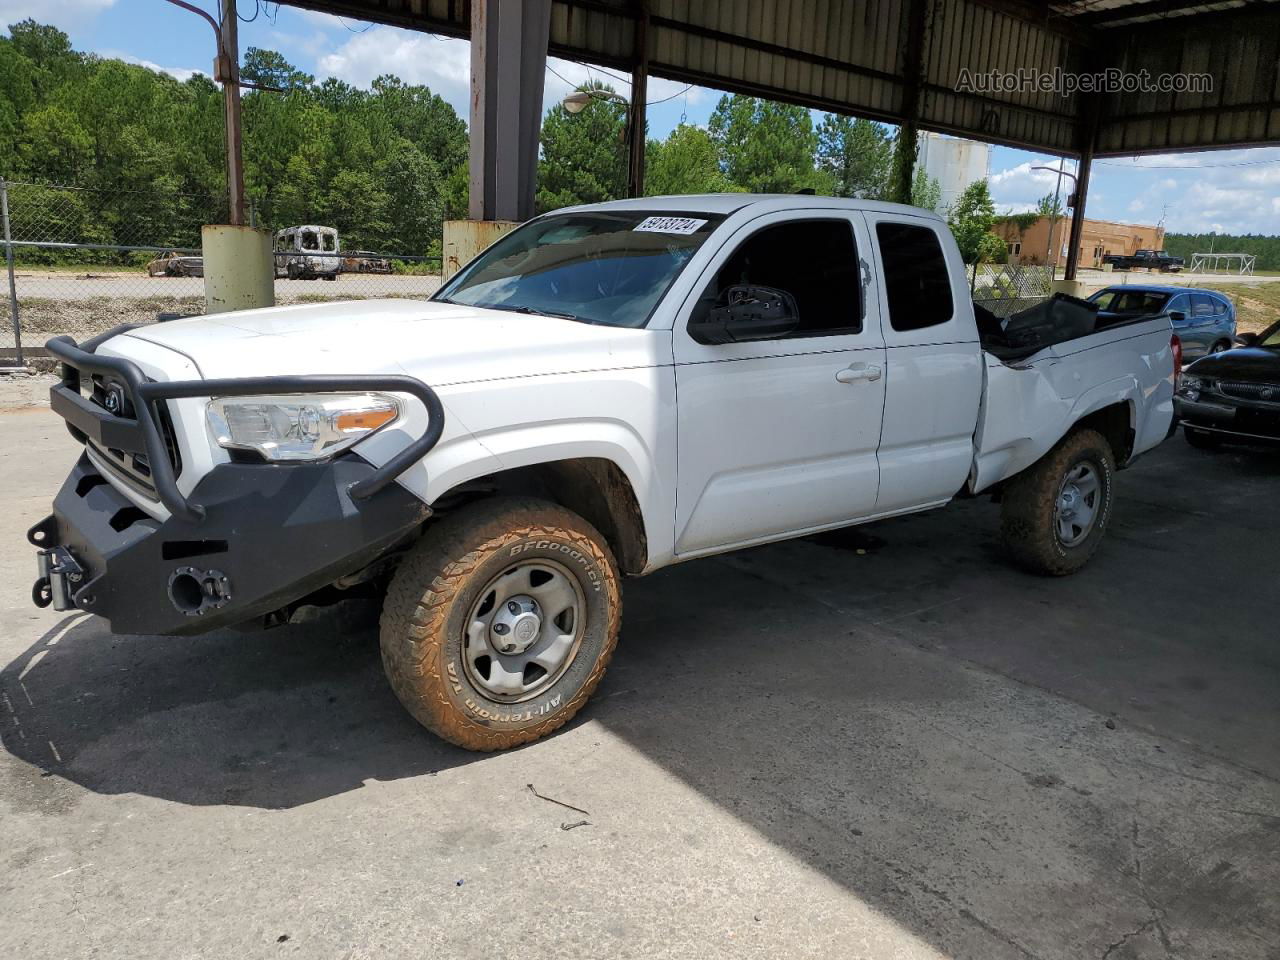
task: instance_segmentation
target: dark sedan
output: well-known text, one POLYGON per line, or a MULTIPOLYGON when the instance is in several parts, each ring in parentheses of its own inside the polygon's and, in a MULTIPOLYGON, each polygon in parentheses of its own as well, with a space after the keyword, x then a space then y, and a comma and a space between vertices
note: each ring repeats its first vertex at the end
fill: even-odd
POLYGON ((1099 323, 1104 324, 1110 319, 1127 319, 1164 313, 1169 315, 1173 331, 1182 343, 1184 360, 1190 362, 1206 355, 1230 349, 1236 330, 1235 308, 1223 294, 1206 289, 1134 284, 1109 287, 1095 293, 1088 298, 1099 306, 1099 323))
POLYGON ((1183 374, 1175 401, 1176 410, 1188 442, 1197 447, 1211 447, 1226 439, 1250 441, 1280 442, 1280 321, 1258 334, 1244 333, 1237 338, 1242 347, 1208 356, 1190 365, 1183 374))

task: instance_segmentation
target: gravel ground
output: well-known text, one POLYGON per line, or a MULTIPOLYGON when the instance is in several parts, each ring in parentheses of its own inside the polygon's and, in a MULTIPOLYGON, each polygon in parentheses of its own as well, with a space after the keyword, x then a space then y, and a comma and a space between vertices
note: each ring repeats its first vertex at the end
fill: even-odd
POLYGON ((23 374, 0 374, 0 413, 11 412, 20 412, 30 409, 32 410, 49 407, 49 389, 58 380, 54 375, 45 373, 23 374))

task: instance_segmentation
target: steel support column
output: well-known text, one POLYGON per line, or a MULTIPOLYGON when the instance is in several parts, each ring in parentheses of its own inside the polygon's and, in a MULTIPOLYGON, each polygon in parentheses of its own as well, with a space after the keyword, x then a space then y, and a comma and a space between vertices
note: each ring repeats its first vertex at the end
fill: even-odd
POLYGON ((1076 174, 1076 185, 1069 237, 1069 247, 1064 279, 1073 283, 1076 279, 1092 160, 1097 141, 1101 105, 1099 99, 1095 96, 1082 99, 1080 113, 1081 125, 1081 149, 1076 174))
POLYGON ((551 0, 472 0, 470 152, 470 217, 474 220, 525 221, 534 215, 534 195, 550 17, 551 0))
POLYGON ((628 197, 644 196, 645 156, 647 129, 647 113, 646 109, 648 66, 647 46, 648 22, 647 4, 641 0, 639 15, 635 24, 635 59, 631 79, 631 100, 628 116, 628 197))
POLYGON ((239 83, 238 42, 238 19, 236 0, 222 0, 222 16, 220 34, 219 67, 227 73, 223 79, 227 175, 229 200, 228 223, 239 226, 245 223, 244 173, 242 151, 241 92, 239 83))
POLYGON ((925 0, 911 0, 901 46, 900 59, 904 89, 902 108, 904 122, 899 126, 897 146, 893 160, 892 200, 910 205, 918 145, 918 122, 921 90, 925 79, 925 44, 927 9, 925 0))

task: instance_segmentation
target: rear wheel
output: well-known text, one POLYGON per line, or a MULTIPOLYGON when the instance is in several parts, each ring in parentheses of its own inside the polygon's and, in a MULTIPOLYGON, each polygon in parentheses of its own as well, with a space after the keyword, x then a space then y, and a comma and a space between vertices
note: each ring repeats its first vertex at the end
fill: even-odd
POLYGON ((1002 536, 1015 562, 1030 571, 1055 577, 1073 573, 1085 565, 1099 546, 1110 518, 1113 497, 1114 455, 1107 440, 1094 429, 1080 429, 1066 437, 1042 459, 1013 478, 1005 488, 1002 499, 1002 536))
POLYGON ((1185 438, 1190 445, 1198 449, 1216 449, 1222 441, 1219 436, 1211 432, 1194 428, 1184 423, 1183 430, 1185 438))
POLYGON ((1221 340, 1214 343, 1209 350, 1209 354, 1217 354, 1225 352, 1231 348, 1231 344, 1227 341, 1221 340))
POLYGON ((385 670, 395 693, 414 718, 442 738, 468 749, 490 751, 530 742, 560 727, 576 714, 598 684, 615 647, 621 611, 618 570, 606 542, 588 522, 557 505, 532 499, 499 499, 477 503, 442 520, 404 559, 389 588, 381 621, 381 648, 385 670))

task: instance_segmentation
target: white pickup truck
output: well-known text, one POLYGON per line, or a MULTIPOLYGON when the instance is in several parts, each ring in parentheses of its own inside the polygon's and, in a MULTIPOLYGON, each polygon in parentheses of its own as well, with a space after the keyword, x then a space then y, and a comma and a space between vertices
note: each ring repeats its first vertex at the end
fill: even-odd
POLYGON ((621 578, 723 551, 942 506, 958 496, 988 493, 1002 501, 1003 531, 1013 560, 1038 573, 1061 575, 1079 569, 1099 545, 1112 511, 1114 473, 1170 434, 1179 345, 1166 318, 1124 322, 998 358, 980 335, 957 246, 939 217, 905 206, 815 197, 724 195, 640 199, 567 209, 537 218, 502 238, 450 280, 431 301, 383 300, 251 310, 114 331, 79 346, 65 337, 49 342, 66 372, 51 400, 85 450, 45 519, 28 533, 40 556, 35 602, 101 614, 120 633, 188 634, 230 624, 284 622, 299 605, 384 595, 380 640, 388 677, 407 709, 432 731, 461 746, 485 751, 532 741, 576 714, 600 680, 619 634, 621 578))

